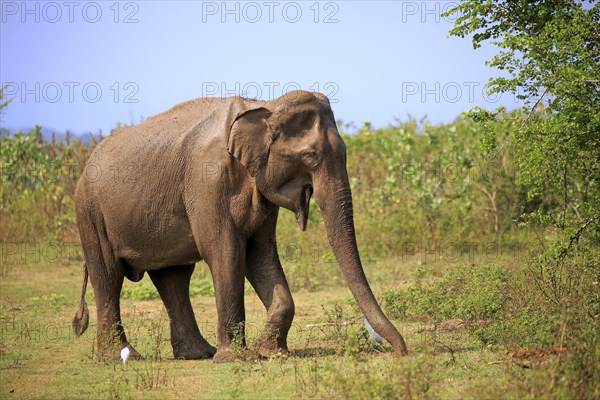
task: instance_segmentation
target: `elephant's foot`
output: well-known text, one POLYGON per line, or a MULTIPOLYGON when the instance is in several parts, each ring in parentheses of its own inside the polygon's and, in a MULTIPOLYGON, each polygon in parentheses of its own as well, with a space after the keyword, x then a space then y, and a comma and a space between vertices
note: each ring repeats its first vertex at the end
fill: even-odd
POLYGON ((254 346, 254 350, 263 358, 282 357, 286 357, 290 355, 290 353, 287 347, 274 346, 270 346, 262 344, 254 346))
POLYGON ((268 358, 282 356, 289 356, 290 353, 287 347, 286 340, 273 335, 268 335, 270 336, 260 338, 254 343, 253 350, 261 357, 268 358))
POLYGON ((229 347, 219 347, 216 352, 216 353, 213 358, 213 362, 216 363, 223 363, 235 361, 236 357, 235 355, 229 347))
POLYGON ((188 360, 197 359, 209 359, 214 357, 217 352, 216 348, 207 342, 204 342, 199 345, 186 347, 173 348, 174 357, 177 359, 184 359, 188 360))

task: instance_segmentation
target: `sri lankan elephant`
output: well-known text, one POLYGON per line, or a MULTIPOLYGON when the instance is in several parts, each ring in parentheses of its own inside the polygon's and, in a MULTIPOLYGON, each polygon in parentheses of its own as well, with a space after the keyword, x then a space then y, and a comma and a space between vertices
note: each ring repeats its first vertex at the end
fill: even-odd
POLYGON ((231 344, 236 334, 242 334, 245 319, 244 298, 244 280, 248 279, 266 308, 268 320, 258 343, 260 355, 267 356, 275 352, 287 352, 287 337, 294 315, 294 303, 277 253, 276 226, 280 206, 294 212, 300 228, 305 231, 311 195, 322 210, 330 244, 349 287, 359 306, 374 329, 390 342, 396 354, 402 355, 408 352, 403 338, 379 307, 364 274, 355 237, 351 191, 347 175, 345 145, 338 131, 329 100, 322 94, 295 90, 269 102, 234 97, 223 99, 196 99, 178 105, 135 126, 122 128, 100 142, 94 150, 78 183, 75 194, 78 226, 84 252, 84 281, 80 306, 72 323, 78 336, 87 328, 89 317, 85 297, 88 275, 94 290, 97 313, 99 356, 114 357, 120 348, 129 347, 132 358, 141 357, 128 343, 120 318, 120 292, 125 278, 138 282, 147 271, 162 298, 170 319, 171 342, 175 358, 190 359, 214 358, 215 362, 232 360, 231 344), (218 317, 216 349, 205 340, 199 331, 189 297, 189 285, 195 263, 204 259, 212 272, 218 317))

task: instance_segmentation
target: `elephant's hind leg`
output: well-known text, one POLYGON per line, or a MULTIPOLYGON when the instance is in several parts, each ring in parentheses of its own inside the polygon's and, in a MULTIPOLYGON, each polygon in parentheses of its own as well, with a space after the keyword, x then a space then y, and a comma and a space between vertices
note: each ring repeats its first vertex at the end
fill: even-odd
POLYGON ((130 351, 129 359, 141 359, 140 354, 128 343, 122 323, 120 312, 120 294, 124 278, 124 270, 116 258, 107 237, 102 217, 98 217, 93 224, 89 215, 78 215, 78 223, 84 252, 85 262, 87 266, 90 281, 94 290, 97 313, 98 356, 101 361, 114 360, 119 358, 121 349, 128 347, 130 351))
POLYGON ((90 271, 90 279, 94 288, 97 309, 98 331, 98 344, 99 358, 102 360, 115 360, 119 358, 121 349, 126 347, 130 349, 129 359, 135 360, 142 359, 141 355, 129 344, 122 324, 120 312, 120 293, 124 278, 120 268, 108 263, 108 268, 116 270, 108 274, 101 268, 104 271, 90 271))
POLYGON ((176 266, 148 272, 151 279, 158 290, 167 310, 170 319, 171 341, 174 357, 178 359, 208 359, 214 356, 216 349, 208 343, 200 333, 191 304, 189 294, 190 281, 195 265, 186 265, 184 266, 176 266))

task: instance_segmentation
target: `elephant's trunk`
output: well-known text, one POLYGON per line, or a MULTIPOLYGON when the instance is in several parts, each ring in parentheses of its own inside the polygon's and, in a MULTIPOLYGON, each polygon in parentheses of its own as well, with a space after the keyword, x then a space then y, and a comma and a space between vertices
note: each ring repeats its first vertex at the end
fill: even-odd
POLYGON ((314 181, 315 200, 322 210, 330 243, 341 270, 353 295, 366 318, 376 332, 388 341, 393 347, 396 354, 401 355, 407 354, 407 349, 403 337, 385 315, 377 302, 368 282, 363 270, 356 241, 353 215, 352 196, 345 168, 343 168, 337 182, 333 183, 327 179, 323 182, 314 181))

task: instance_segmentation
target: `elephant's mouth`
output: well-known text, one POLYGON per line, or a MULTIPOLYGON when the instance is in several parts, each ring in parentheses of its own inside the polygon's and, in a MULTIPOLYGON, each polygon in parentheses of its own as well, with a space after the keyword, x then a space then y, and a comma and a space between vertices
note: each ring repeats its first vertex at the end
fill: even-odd
POLYGON ((298 209, 296 213, 296 219, 302 231, 306 230, 309 211, 309 206, 311 197, 313 193, 313 189, 311 185, 307 185, 302 192, 300 197, 298 209))

